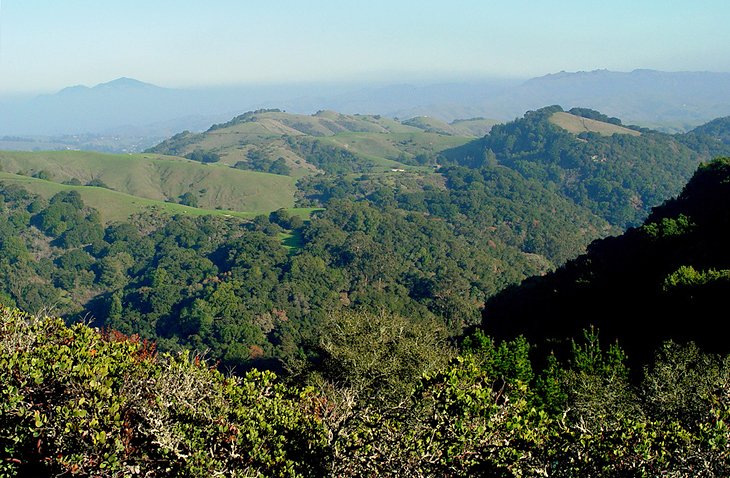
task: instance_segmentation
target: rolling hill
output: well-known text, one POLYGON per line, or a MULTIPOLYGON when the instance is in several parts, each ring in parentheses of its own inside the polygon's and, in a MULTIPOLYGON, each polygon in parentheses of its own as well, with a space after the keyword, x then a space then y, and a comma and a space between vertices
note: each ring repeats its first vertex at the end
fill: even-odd
POLYGON ((417 116, 402 122, 403 124, 416 127, 425 131, 457 136, 483 136, 488 133, 492 126, 499 123, 497 120, 493 120, 482 118, 460 119, 447 123, 437 118, 425 116, 417 116))
MULTIPOLYGON (((187 214, 227 214, 248 217, 282 208, 293 209, 296 188, 295 179, 325 170, 329 172, 412 170, 430 173, 433 168, 420 166, 415 160, 417 156, 433 158, 438 152, 467 143, 474 136, 454 136, 455 129, 450 133, 430 131, 381 116, 345 115, 330 111, 321 111, 314 115, 293 115, 272 109, 244 114, 199 134, 184 132, 165 141, 153 150, 171 153, 117 154, 71 151, 21 152, 0 152, 0 179, 9 183, 21 184, 30 191, 46 198, 62 190, 78 190, 86 203, 100 211, 104 223, 122 220, 141 210, 153 208, 163 212, 187 214), (270 162, 283 157, 291 168, 291 174, 273 174, 241 168, 241 162, 250 163, 253 158, 270 162), (221 159, 215 163, 203 163, 181 157, 197 151, 215 152, 221 159), (194 208, 178 204, 182 196, 188 193, 194 197, 194 208)), ((491 123, 487 120, 475 119, 464 122, 463 131, 482 128, 491 123)), ((130 89, 148 89, 145 85, 130 83, 125 86, 130 89)), ((85 91, 68 90, 64 95, 81 95, 85 91)), ((106 88, 111 90, 125 85, 115 84, 106 88)))
POLYGON ((629 72, 602 70, 554 73, 531 79, 498 95, 486 99, 476 105, 487 112, 481 114, 502 119, 515 117, 525 111, 542 107, 547 104, 558 104, 566 108, 581 106, 597 110, 612 116, 617 116, 630 123, 667 132, 685 132, 698 125, 717 117, 730 115, 730 74, 707 72, 668 72, 645 69, 639 69, 629 72))
POLYGON ((192 207, 180 204, 145 198, 101 187, 68 185, 26 176, 0 172, 0 183, 17 185, 32 193, 48 199, 57 193, 63 191, 77 191, 86 205, 99 211, 102 224, 127 221, 134 214, 151 210, 165 214, 197 216, 204 215, 213 215, 232 216, 250 219, 255 216, 257 212, 246 212, 218 209, 208 209, 192 207))
POLYGON ((220 163, 254 169, 256 161, 269 163, 282 157, 296 178, 319 171, 333 172, 350 172, 407 168, 418 164, 416 157, 423 155, 433 156, 444 150, 465 144, 475 136, 467 133, 478 124, 484 125, 483 120, 475 120, 461 128, 445 126, 450 132, 417 121, 412 124, 374 115, 346 115, 330 111, 321 111, 313 115, 297 115, 274 110, 260 110, 241 115, 226 123, 214 125, 204 133, 183 132, 147 151, 153 153, 186 156, 198 150, 215 153, 220 156, 220 163))
POLYGON ((178 202, 181 195, 189 192, 194 196, 199 207, 207 209, 226 209, 238 211, 270 211, 281 208, 293 207, 295 186, 293 178, 284 176, 232 169, 224 165, 200 163, 181 158, 151 154, 116 155, 88 152, 67 151, 30 153, 20 152, 0 152, 0 167, 4 172, 24 176, 42 176, 53 182, 75 185, 96 184, 103 185, 112 190, 148 200, 178 202))
POLYGON ((727 117, 717 118, 690 131, 690 134, 695 135, 702 135, 711 137, 713 139, 726 145, 730 145, 730 116, 725 116, 727 117))
POLYGON ((464 145, 442 153, 445 162, 475 168, 487 165, 502 165, 520 172, 524 177, 537 180, 590 210, 612 224, 623 228, 640 224, 653 207, 679 192, 700 162, 711 160, 714 156, 730 154, 730 148, 709 136, 693 135, 670 135, 636 127, 624 127, 619 120, 587 108, 574 108, 566 112, 558 105, 527 112, 524 117, 508 123, 494 126, 488 135, 464 145))

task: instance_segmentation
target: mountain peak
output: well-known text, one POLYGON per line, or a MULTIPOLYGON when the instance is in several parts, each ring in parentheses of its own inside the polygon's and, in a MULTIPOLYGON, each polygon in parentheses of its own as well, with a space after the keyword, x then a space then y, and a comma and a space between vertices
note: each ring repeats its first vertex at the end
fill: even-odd
MULTIPOLYGON (((57 93, 61 95, 66 95, 80 93, 89 90, 89 88, 83 85, 76 85, 64 88, 57 93)), ((47 96, 49 95, 45 95, 43 96, 47 96)))
POLYGON ((143 82, 138 80, 126 77, 121 77, 114 80, 105 83, 101 83, 93 87, 93 89, 133 89, 156 88, 160 88, 155 85, 148 83, 143 82))
POLYGON ((65 88, 59 91, 59 94, 64 95, 84 94, 85 92, 94 91, 117 91, 126 90, 163 89, 155 85, 126 77, 121 77, 105 83, 98 84, 91 88, 84 85, 77 85, 65 88))

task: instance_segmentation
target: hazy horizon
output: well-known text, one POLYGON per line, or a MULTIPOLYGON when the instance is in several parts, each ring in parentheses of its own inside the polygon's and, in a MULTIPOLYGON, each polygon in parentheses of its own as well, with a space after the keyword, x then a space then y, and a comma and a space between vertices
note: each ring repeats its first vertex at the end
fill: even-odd
POLYGON ((486 81, 502 79, 518 80, 563 71, 654 69, 664 71, 730 71, 730 35, 723 23, 730 15, 730 4, 714 0, 698 3, 653 0, 639 3, 622 0, 588 8, 582 1, 562 0, 539 6, 525 0, 495 4, 470 0, 458 2, 415 1, 351 3, 322 0, 304 2, 285 0, 273 4, 246 4, 225 0, 215 2, 158 0, 152 4, 136 0, 96 2, 77 0, 54 2, 43 0, 0 0, 0 96, 53 93, 72 85, 94 86, 123 76, 169 88, 223 87, 301 84, 374 85, 382 84, 486 81))
MULTIPOLYGON (((345 93, 358 89, 389 87, 402 85, 406 86, 425 87, 456 84, 495 84, 514 85, 528 80, 534 77, 442 77, 438 76, 428 77, 384 77, 369 79, 364 78, 359 80, 311 80, 273 81, 269 82, 257 81, 241 81, 222 84, 218 83, 187 85, 178 86, 174 84, 167 84, 150 81, 144 78, 127 75, 105 79, 95 83, 85 82, 29 91, 22 91, 0 92, 0 98, 26 98, 42 95, 54 95, 68 89, 79 87, 92 88, 126 79, 165 89, 171 89, 181 91, 216 90, 237 90, 246 88, 274 90, 291 87, 319 89, 324 87, 330 88, 329 92, 340 90, 345 93)), ((543 76, 559 72, 546 72, 543 76)))

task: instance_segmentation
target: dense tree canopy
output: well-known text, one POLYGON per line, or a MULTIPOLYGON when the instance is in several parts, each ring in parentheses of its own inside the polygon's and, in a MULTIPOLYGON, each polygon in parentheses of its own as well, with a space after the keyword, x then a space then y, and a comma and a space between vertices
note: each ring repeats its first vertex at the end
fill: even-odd
POLYGON ((258 366, 281 368, 273 358, 285 363, 307 353, 306 341, 319 334, 319 325, 332 311, 357 306, 372 311, 387 310, 415 320, 436 320, 454 337, 479 322, 479 311, 485 297, 529 274, 539 272, 543 266, 503 243, 497 235, 472 239, 442 220, 422 212, 375 206, 369 202, 335 201, 307 222, 281 211, 249 221, 213 216, 166 218, 154 215, 139 215, 128 224, 113 224, 103 228, 95 211, 86 208, 77 193, 60 193, 46 201, 8 186, 4 190, 3 226, 0 230, 0 272, 4 276, 2 301, 33 313, 50 306, 71 321, 91 314, 99 324, 158 341, 161 350, 176 350, 183 346, 206 351, 227 365, 242 367, 258 366), (298 237, 298 248, 287 252, 278 235, 283 229, 298 237))
POLYGON ((590 323, 595 324, 608 336, 620 338, 632 354, 644 354, 663 339, 693 340, 712 350, 728 353, 726 337, 729 323, 715 312, 723 309, 730 284, 730 257, 726 246, 730 224, 728 211, 730 160, 725 157, 701 166, 679 196, 654 210, 643 226, 630 230, 622 236, 595 242, 589 248, 588 254, 571 261, 555 272, 544 277, 529 279, 521 287, 509 289, 488 302, 484 311, 484 325, 489 332, 501 337, 524 334, 531 338, 551 338, 562 339, 573 336, 590 323))

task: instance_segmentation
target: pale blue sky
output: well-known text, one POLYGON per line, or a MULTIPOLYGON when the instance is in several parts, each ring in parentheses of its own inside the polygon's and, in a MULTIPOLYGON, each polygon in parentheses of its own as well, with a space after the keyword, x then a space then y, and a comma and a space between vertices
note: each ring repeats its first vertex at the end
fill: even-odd
POLYGON ((0 0, 0 94, 24 91, 54 91, 72 84, 92 85, 125 76, 169 87, 300 81, 437 81, 497 77, 530 77, 563 70, 572 71, 604 68, 621 71, 636 69, 730 71, 730 1, 726 0, 530 0, 491 1, 485 0, 418 1, 378 0, 257 0, 0 0))

